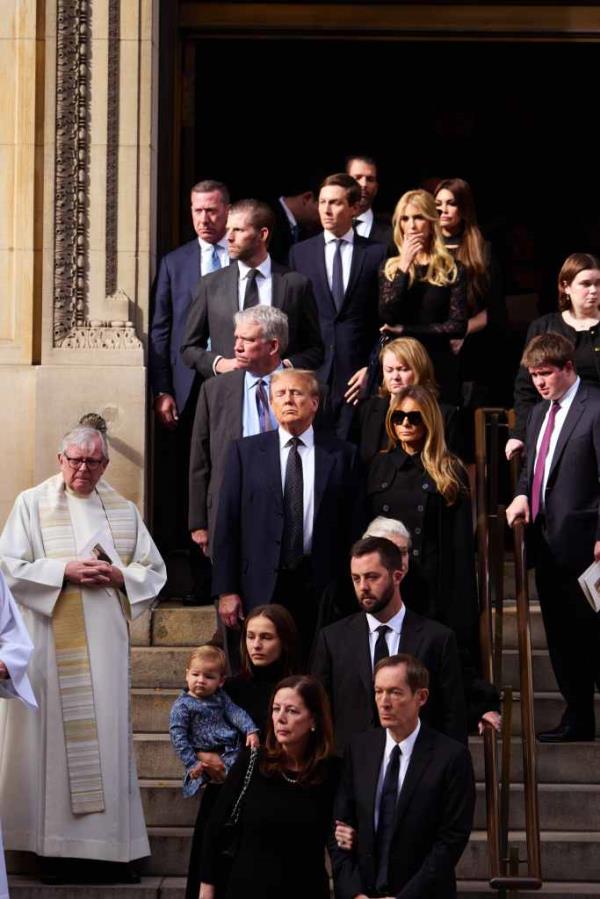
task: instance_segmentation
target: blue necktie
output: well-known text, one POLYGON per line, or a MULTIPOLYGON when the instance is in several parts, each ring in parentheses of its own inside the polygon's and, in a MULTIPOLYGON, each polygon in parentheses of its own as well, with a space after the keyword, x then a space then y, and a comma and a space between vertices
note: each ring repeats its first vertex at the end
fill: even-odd
POLYGON ((269 404, 264 380, 260 379, 256 385, 256 402, 260 429, 260 433, 264 433, 272 430, 273 426, 271 421, 269 404))
POLYGON ((336 246, 333 262, 332 279, 332 292, 336 310, 339 312, 343 304, 345 295, 343 279, 343 270, 341 252, 341 247, 344 242, 341 238, 335 240, 336 246))
POLYGON ((221 263, 219 255, 217 249, 216 245, 213 245, 212 253, 209 260, 208 273, 221 269, 221 263))

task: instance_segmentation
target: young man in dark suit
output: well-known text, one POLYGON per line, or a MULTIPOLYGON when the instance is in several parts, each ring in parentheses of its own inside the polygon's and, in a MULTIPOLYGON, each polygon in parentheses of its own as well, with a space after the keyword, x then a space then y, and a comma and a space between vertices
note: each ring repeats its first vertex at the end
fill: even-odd
POLYGON ((191 215, 196 237, 166 255, 161 259, 152 291, 152 320, 149 337, 149 354, 148 361, 154 412, 161 429, 157 435, 157 457, 161 459, 161 480, 157 485, 157 540, 166 558, 174 551, 188 551, 194 588, 186 600, 192 604, 208 590, 208 574, 190 543, 187 528, 187 474, 191 433, 199 386, 197 374, 183 363, 180 352, 189 308, 200 277, 230 264, 225 233, 230 202, 228 188, 219 181, 205 180, 195 184, 191 191, 191 215))
POLYGON ((229 253, 233 263, 227 268, 200 279, 189 313, 182 349, 183 363, 199 372, 204 379, 238 369, 240 365, 234 354, 233 313, 261 304, 273 306, 282 310, 288 317, 289 340, 288 355, 283 364, 293 367, 315 369, 322 363, 323 349, 316 305, 309 279, 274 262, 269 255, 268 246, 273 224, 273 213, 268 205, 256 200, 240 200, 231 207, 227 225, 229 253))
POLYGON ((262 603, 279 602, 287 607, 295 618, 306 656, 312 642, 321 594, 326 586, 338 575, 349 548, 358 516, 354 511, 358 490, 357 453, 355 447, 323 432, 314 432, 313 423, 319 404, 319 384, 312 372, 287 369, 273 373, 270 384, 271 406, 278 423, 277 430, 234 441, 230 446, 225 465, 213 544, 213 593, 219 596, 219 614, 226 628, 237 628, 246 611, 262 603))
POLYGON ((357 736, 352 740, 346 754, 344 770, 335 806, 337 848, 333 852, 334 882, 338 899, 369 899, 374 896, 396 899, 450 899, 456 896, 455 867, 466 845, 472 828, 475 799, 475 784, 470 754, 465 746, 430 728, 419 719, 428 699, 428 672, 421 662, 409 655, 400 654, 380 660, 375 670, 375 700, 382 727, 357 736))
POLYGON ((344 400, 351 378, 366 365, 378 335, 378 271, 387 254, 384 245, 358 235, 354 231, 353 220, 358 211, 361 193, 359 184, 345 172, 326 177, 321 186, 319 196, 319 211, 323 233, 291 247, 289 259, 290 267, 310 278, 314 290, 325 351, 325 360, 316 374, 330 389, 332 407, 336 414, 338 436, 347 438, 355 408, 344 400))
POLYGON ((331 700, 337 751, 342 753, 351 737, 376 726, 378 721, 373 701, 373 672, 379 659, 401 652, 415 655, 430 671, 430 697, 423 713, 428 724, 466 744, 467 736, 466 711, 459 656, 455 636, 449 628, 416 614, 404 606, 400 593, 400 585, 407 569, 400 551, 390 540, 380 537, 365 537, 353 545, 351 552, 351 571, 356 597, 362 610, 319 631, 313 653, 311 670, 323 683, 331 700))
POLYGON ((600 560, 600 389, 581 381, 573 367, 574 345, 558 333, 549 332, 531 339, 520 363, 528 369, 534 385, 543 400, 532 409, 527 428, 526 445, 527 461, 518 484, 518 494, 506 511, 509 526, 522 517, 530 526, 530 548, 533 552, 537 588, 553 669, 567 707, 557 727, 537 735, 541 742, 569 742, 595 739, 594 686, 600 686, 600 615, 588 605, 577 579, 594 560, 600 560))
POLYGON ((286 182, 284 193, 271 203, 275 216, 275 223, 269 246, 269 251, 273 259, 283 265, 288 265, 289 251, 293 245, 314 235, 320 228, 317 200, 314 189, 309 183, 309 179, 296 178, 292 175, 290 180, 286 182))
POLYGON ((358 212, 354 224, 355 229, 359 235, 384 244, 391 256, 398 253, 393 241, 393 230, 389 216, 375 214, 372 207, 379 188, 377 164, 372 157, 356 155, 346 158, 346 172, 358 182, 361 188, 361 197, 358 212))

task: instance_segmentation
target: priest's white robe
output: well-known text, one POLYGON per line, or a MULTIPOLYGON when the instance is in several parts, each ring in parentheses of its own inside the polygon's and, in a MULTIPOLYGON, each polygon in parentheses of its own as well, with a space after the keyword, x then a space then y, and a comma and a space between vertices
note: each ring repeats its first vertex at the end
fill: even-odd
MULTIPOLYGON (((37 704, 26 671, 29 660, 33 650, 33 646, 14 600, 2 574, 0 572, 0 661, 4 662, 9 672, 9 678, 0 680, 0 697, 9 699, 18 698, 31 710, 36 708, 37 704)), ((2 841, 2 834, 0 830, 0 899, 8 899, 8 888, 2 841)))
MULTIPOLYGON (((43 856, 86 858, 124 862, 150 854, 137 777, 131 734, 128 625, 120 603, 118 590, 83 586, 82 593, 100 753, 105 810, 80 816, 72 814, 51 615, 63 585, 65 562, 45 558, 38 505, 47 483, 19 494, 0 539, 0 563, 19 606, 35 648, 29 673, 40 708, 39 715, 29 715, 18 703, 6 703, 0 713, 0 818, 4 820, 5 848, 32 851, 43 856)), ((131 562, 126 567, 115 561, 122 570, 132 618, 139 616, 158 595, 166 580, 166 568, 134 504, 130 504, 136 520, 136 543, 131 562)), ((90 556, 80 551, 96 533, 98 521, 104 514, 96 492, 88 499, 67 498, 79 556, 90 556)), ((61 474, 55 482, 62 484, 61 474)))

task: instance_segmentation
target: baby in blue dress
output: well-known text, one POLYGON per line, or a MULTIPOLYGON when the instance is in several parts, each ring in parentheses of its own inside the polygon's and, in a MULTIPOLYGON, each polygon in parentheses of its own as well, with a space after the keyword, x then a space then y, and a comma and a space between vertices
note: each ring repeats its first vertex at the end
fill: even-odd
POLYGON ((186 669, 187 691, 183 691, 172 706, 170 717, 170 733, 172 745, 185 766, 186 772, 183 783, 183 794, 187 797, 193 796, 207 780, 203 763, 198 759, 197 752, 216 752, 222 760, 227 773, 235 761, 243 745, 254 747, 259 746, 258 729, 248 714, 233 702, 222 688, 225 679, 226 659, 224 652, 216 646, 206 645, 193 650, 186 669))

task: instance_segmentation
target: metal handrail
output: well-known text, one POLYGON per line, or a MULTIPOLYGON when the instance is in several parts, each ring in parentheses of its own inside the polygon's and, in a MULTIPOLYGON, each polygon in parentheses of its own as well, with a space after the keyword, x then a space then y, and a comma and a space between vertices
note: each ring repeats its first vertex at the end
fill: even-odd
MULTIPOLYGON (((514 530, 515 571, 523 759, 523 768, 528 874, 518 875, 518 854, 508 846, 512 707, 512 687, 506 686, 503 690, 502 770, 499 781, 497 735, 493 729, 486 728, 483 739, 486 786, 488 843, 490 859, 490 886, 504 894, 507 890, 538 889, 542 887, 539 821, 533 712, 533 685, 528 602, 528 585, 525 558, 523 523, 519 521, 514 530)), ((501 662, 503 634, 503 568, 504 508, 498 501, 500 447, 499 430, 511 422, 511 414, 502 409, 478 409, 475 414, 477 533, 479 585, 481 611, 480 628, 483 674, 498 687, 502 684, 501 662), (495 619, 492 612, 492 593, 495 601, 495 619)))

